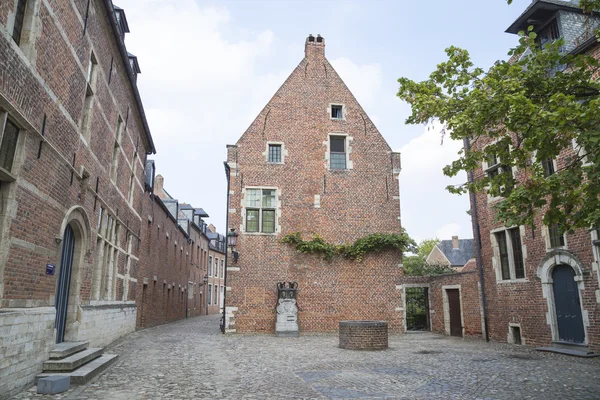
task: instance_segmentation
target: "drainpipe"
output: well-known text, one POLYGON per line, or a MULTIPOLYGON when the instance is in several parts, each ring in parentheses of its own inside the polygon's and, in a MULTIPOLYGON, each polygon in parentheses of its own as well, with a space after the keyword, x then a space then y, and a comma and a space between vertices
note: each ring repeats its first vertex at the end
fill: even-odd
MULTIPOLYGON (((478 221, 478 217, 476 199, 476 193, 470 189, 471 216, 474 234, 476 257, 476 261, 478 269, 481 288, 481 300, 483 312, 483 316, 486 342, 489 342, 489 335, 487 311, 487 305, 485 292, 484 275, 481 257, 481 253, 480 230, 478 221)), ((470 151, 470 143, 468 138, 463 139, 466 152, 470 151)), ((473 171, 469 169, 468 174, 468 182, 470 183, 474 182, 473 171)))
POLYGON ((224 165, 227 181, 226 221, 225 240, 225 264, 223 301, 223 309, 221 329, 222 334, 225 334, 226 303, 227 281, 228 254, 227 247, 227 234, 229 227, 229 217, 230 195, 230 168, 227 162, 223 162, 224 165))

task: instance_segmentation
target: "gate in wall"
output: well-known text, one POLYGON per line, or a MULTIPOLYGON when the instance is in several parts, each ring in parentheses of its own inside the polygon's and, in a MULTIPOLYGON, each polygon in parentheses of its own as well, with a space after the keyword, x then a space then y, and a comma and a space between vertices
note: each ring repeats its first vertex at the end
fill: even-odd
POLYGON ((407 331, 426 331, 430 330, 429 319, 429 288, 425 287, 405 287, 406 323, 407 331))

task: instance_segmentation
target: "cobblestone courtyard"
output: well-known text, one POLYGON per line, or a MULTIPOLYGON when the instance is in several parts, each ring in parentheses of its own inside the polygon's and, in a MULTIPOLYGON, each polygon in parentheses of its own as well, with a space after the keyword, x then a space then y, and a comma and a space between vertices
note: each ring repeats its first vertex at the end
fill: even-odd
POLYGON ((600 399, 600 359, 583 359, 537 352, 528 348, 446 337, 425 333, 390 337, 390 350, 377 352, 360 352, 338 349, 336 335, 309 335, 298 338, 280 338, 264 335, 241 335, 221 336, 218 327, 219 316, 195 318, 136 332, 107 348, 107 352, 120 354, 120 360, 102 375, 84 386, 71 388, 68 392, 54 396, 37 395, 34 388, 21 392, 15 399, 131 400, 138 399, 343 399, 380 398, 427 399, 600 399))

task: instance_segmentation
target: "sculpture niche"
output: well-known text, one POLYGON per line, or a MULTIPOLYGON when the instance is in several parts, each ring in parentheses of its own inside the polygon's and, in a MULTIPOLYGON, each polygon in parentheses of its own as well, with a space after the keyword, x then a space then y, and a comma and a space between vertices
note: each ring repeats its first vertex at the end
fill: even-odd
POLYGON ((299 335, 298 318, 297 320, 298 310, 296 299, 298 288, 298 282, 277 282, 278 296, 278 301, 276 309, 277 313, 276 330, 276 336, 285 336, 298 337, 299 335))

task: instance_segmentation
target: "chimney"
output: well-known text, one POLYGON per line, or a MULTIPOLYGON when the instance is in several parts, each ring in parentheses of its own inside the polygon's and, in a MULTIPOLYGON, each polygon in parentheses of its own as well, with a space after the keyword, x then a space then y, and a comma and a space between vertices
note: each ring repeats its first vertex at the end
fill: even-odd
POLYGON ((458 236, 452 236, 452 245, 453 249, 458 249, 459 247, 459 241, 458 236))
POLYGON ((156 193, 160 196, 161 193, 162 195, 164 184, 164 177, 160 174, 155 177, 154 189, 154 193, 156 193))
POLYGON ((310 33, 306 40, 305 47, 305 58, 323 58, 325 57, 324 53, 325 43, 324 39, 319 33, 316 38, 310 33))

